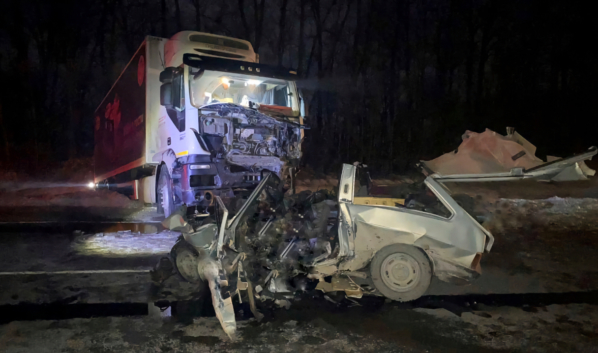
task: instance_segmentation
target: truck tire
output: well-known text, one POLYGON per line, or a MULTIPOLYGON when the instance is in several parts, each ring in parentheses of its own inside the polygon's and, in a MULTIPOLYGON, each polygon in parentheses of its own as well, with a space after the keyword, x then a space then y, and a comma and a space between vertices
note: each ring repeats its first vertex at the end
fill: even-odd
POLYGON ((201 283, 202 281, 198 269, 198 253, 190 244, 183 240, 179 240, 171 250, 171 255, 172 261, 177 272, 182 278, 191 283, 201 283))
POLYGON ((417 299, 423 295, 429 287, 432 276, 432 267, 428 258, 419 248, 413 246, 402 244, 392 244, 383 248, 376 253, 370 265, 370 273, 374 286, 378 290, 386 297, 392 300, 403 302, 411 301, 417 299))
POLYGON ((157 191, 157 209, 159 213, 164 214, 165 218, 171 215, 174 210, 174 195, 173 191, 172 180, 169 174, 168 169, 165 165, 160 168, 157 191))
POLYGON ((108 190, 113 191, 117 191, 117 184, 115 179, 113 178, 111 178, 106 181, 108 190))

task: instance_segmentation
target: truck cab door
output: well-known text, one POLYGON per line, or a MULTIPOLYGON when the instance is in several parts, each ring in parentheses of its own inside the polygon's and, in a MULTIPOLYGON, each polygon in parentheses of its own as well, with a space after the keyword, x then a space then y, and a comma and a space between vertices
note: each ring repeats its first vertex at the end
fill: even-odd
POLYGON ((185 131, 185 90, 184 69, 182 68, 169 67, 160 73, 160 82, 162 83, 160 89, 160 104, 165 107, 168 115, 170 119, 177 128, 179 132, 185 131))
MULTIPOLYGON (((299 108, 300 110, 299 123, 304 126, 305 120, 309 113, 309 109, 308 105, 306 101, 306 96, 304 92, 300 89, 299 88, 297 89, 299 100, 299 108)), ((301 140, 303 140, 304 136, 304 131, 305 130, 301 129, 300 134, 301 140)))
POLYGON ((309 108, 307 103, 306 100, 305 94, 301 89, 297 89, 299 97, 300 109, 300 116, 304 118, 308 116, 309 112, 309 108))

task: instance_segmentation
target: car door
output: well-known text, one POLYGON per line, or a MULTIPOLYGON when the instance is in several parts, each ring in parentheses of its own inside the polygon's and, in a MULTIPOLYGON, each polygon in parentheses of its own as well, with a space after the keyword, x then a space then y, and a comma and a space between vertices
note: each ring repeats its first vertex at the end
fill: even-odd
POLYGON ((376 252, 385 246, 396 243, 413 245, 426 249, 433 249, 438 255, 448 260, 466 265, 472 261, 476 253, 483 252, 486 238, 476 222, 459 206, 449 196, 440 185, 430 178, 425 181, 426 189, 445 209, 441 212, 425 211, 398 206, 370 205, 358 205, 353 203, 356 166, 344 165, 339 189, 339 207, 340 211, 339 242, 341 246, 341 253, 347 254, 347 259, 341 263, 339 270, 357 270, 366 266, 376 252))

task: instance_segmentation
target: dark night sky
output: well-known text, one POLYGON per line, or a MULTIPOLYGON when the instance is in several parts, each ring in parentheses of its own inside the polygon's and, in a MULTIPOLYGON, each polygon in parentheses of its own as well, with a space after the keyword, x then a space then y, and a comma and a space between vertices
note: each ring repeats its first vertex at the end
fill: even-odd
POLYGON ((121 0, 87 1, 5 0, 0 6, 0 167, 5 168, 36 168, 70 158, 90 156, 93 150, 92 113, 146 35, 169 37, 180 30, 199 30, 251 40, 263 63, 296 67, 310 96, 310 131, 306 134, 304 163, 318 169, 335 168, 338 163, 361 160, 381 170, 399 172, 420 158, 431 158, 455 148, 465 130, 483 131, 486 127, 504 134, 506 126, 513 126, 538 147, 538 154, 567 155, 597 144, 597 66, 593 48, 598 35, 592 11, 576 2, 529 0, 343 0, 248 0, 215 2, 204 0, 121 0))

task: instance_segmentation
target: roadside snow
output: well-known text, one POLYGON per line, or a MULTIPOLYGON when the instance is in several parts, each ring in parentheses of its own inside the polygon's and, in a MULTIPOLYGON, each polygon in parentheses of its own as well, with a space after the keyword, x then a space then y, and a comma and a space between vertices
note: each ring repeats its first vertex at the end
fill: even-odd
POLYGON ((163 254, 169 253, 172 247, 181 233, 165 230, 161 232, 151 234, 133 233, 130 231, 121 231, 114 233, 100 233, 93 235, 83 235, 79 237, 73 242, 72 247, 74 250, 83 255, 116 256, 163 254))

